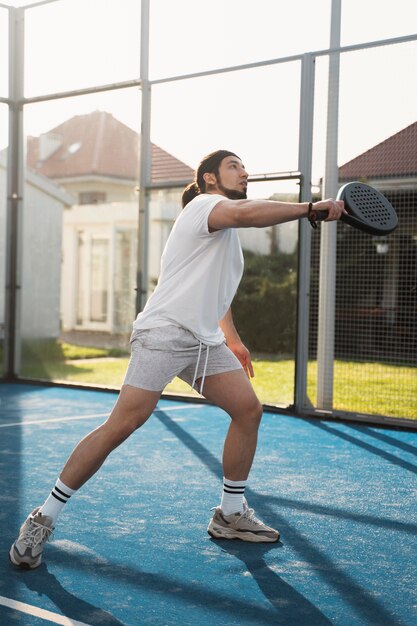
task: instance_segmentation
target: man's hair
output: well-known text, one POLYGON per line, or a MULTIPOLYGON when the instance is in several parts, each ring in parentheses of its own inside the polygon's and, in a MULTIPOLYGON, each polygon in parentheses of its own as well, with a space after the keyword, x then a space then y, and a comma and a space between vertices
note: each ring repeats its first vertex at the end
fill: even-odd
POLYGON ((195 173, 194 181, 185 188, 182 194, 182 206, 183 208, 194 198, 198 195, 206 192, 206 185, 203 177, 205 173, 213 173, 217 176, 219 171, 219 167, 223 159, 229 156, 235 156, 238 158, 236 154, 227 150, 218 150, 209 154, 202 159, 195 173))

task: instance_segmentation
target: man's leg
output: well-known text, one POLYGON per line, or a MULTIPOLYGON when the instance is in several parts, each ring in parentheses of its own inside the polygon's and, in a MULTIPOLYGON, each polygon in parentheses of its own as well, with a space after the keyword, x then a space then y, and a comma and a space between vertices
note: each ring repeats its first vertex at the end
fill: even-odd
POLYGON ((101 466, 109 454, 138 428, 144 424, 154 409, 162 392, 147 391, 131 386, 123 385, 117 401, 108 419, 100 426, 84 438, 76 447, 69 458, 51 494, 42 507, 35 509, 28 517, 20 529, 19 536, 10 549, 9 556, 13 564, 34 569, 41 564, 44 545, 52 531, 59 513, 63 505, 75 491, 85 483, 101 466))
POLYGON ((100 426, 80 441, 70 456, 60 476, 63 483, 72 489, 79 489, 100 467, 109 454, 113 450, 132 434, 137 429, 144 424, 152 413, 160 397, 161 392, 148 391, 124 384, 121 390, 119 397, 108 419, 100 426))
POLYGON ((229 414, 231 421, 225 441, 223 452, 223 471, 224 479, 223 504, 225 492, 232 492, 232 500, 238 500, 239 496, 233 498, 233 493, 242 493, 240 504, 243 509, 236 506, 236 512, 228 511, 226 515, 221 506, 217 507, 208 528, 209 534, 217 538, 241 539, 245 541, 258 542, 273 542, 279 539, 279 532, 267 526, 255 517, 253 510, 248 508, 243 496, 244 487, 251 468, 257 444, 258 431, 262 415, 262 407, 246 375, 242 369, 206 377, 204 385, 204 396, 229 414))
POLYGON ((247 479, 251 468, 256 449, 258 430, 262 415, 262 407, 246 375, 243 370, 239 369, 210 376, 205 379, 203 393, 206 398, 227 412, 231 418, 229 429, 225 440, 223 452, 223 464, 224 476, 233 481, 243 481, 247 479))

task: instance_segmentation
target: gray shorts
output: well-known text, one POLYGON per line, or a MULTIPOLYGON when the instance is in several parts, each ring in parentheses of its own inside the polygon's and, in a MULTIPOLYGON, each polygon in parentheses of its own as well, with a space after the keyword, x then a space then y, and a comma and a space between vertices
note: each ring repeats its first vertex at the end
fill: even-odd
POLYGON ((177 376, 191 385, 194 379, 202 379, 205 369, 205 377, 243 368, 238 359, 225 344, 208 347, 202 343, 199 357, 200 343, 190 331, 174 325, 170 325, 156 328, 133 331, 131 339, 131 356, 123 383, 146 390, 161 391, 177 376))

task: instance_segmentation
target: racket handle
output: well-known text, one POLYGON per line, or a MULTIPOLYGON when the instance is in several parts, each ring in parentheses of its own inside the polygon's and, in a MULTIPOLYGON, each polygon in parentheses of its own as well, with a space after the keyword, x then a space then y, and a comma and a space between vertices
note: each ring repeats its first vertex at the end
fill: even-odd
POLYGON ((326 210, 312 210, 310 214, 310 219, 312 219, 315 221, 324 221, 328 216, 328 211, 326 210))
MULTIPOLYGON (((311 209, 313 210, 309 210, 308 217, 309 222, 313 229, 317 229, 317 222, 325 220, 328 216, 328 211, 326 210, 317 210, 311 209)), ((312 206, 310 203, 310 207, 312 206)))

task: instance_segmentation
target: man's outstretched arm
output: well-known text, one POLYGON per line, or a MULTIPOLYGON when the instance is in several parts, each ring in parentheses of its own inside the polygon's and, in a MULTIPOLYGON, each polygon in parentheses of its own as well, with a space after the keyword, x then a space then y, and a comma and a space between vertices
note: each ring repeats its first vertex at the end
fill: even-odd
MULTIPOLYGON (((262 228, 307 217, 309 203, 290 203, 266 200, 230 200, 225 198, 215 205, 208 218, 208 226, 211 231, 219 230, 227 228, 254 227, 262 228)), ((328 217, 326 221, 338 220, 345 211, 343 202, 329 199, 313 203, 313 209, 319 211, 328 210, 328 217)))

